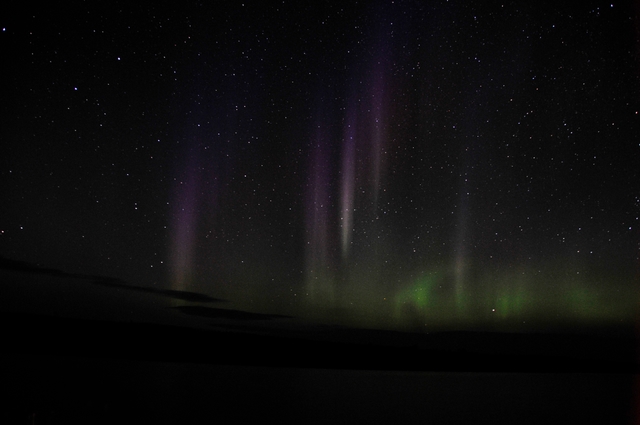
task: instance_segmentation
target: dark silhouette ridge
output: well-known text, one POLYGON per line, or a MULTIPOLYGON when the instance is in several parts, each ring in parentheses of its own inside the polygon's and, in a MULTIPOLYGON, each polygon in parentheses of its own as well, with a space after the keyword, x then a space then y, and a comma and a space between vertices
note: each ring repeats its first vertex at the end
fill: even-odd
MULTIPOLYGON (((484 332, 445 332, 424 335, 398 332, 351 329, 341 329, 342 337, 338 340, 315 338, 307 334, 275 331, 268 334, 200 329, 181 326, 76 319, 30 314, 0 312, 0 329, 3 333, 7 352, 17 355, 74 356, 137 360, 280 367, 324 368, 358 370, 385 370, 443 372, 487 372, 542 373, 586 372, 609 373, 640 373, 634 339, 596 337, 584 335, 525 335, 484 332), (246 356, 267 349, 271 355, 246 356)), ((229 310, 239 318, 247 313, 229 310)))
MULTIPOLYGON (((621 362, 606 357, 593 360, 582 357, 583 351, 608 341, 571 335, 556 356, 539 354, 554 349, 559 339, 542 335, 530 335, 534 344, 511 354, 480 353, 471 347, 499 344, 517 349, 519 336, 476 332, 450 332, 439 335, 393 334, 403 346, 385 346, 385 333, 381 333, 377 344, 310 340, 302 337, 288 337, 149 324, 70 319, 40 315, 0 313, 4 360, 0 369, 10 391, 0 415, 1 423, 118 423, 181 423, 207 423, 219 418, 239 417, 249 424, 261 421, 265 415, 279 418, 292 411, 278 423, 327 423, 345 423, 371 410, 376 415, 387 414, 386 419, 374 423, 394 423, 400 412, 410 419, 401 423, 442 423, 473 423, 474 416, 497 418, 490 423, 537 424, 563 413, 563 423, 628 423, 635 373, 639 372, 637 362, 621 362), (322 415, 319 421, 308 421, 309 415, 322 415)), ((621 350, 631 358, 634 346, 627 341, 611 339, 611 350, 621 350)), ((340 329, 353 340, 361 340, 357 329, 340 329)))
MULTIPOLYGON (((51 276, 62 277, 78 277, 78 275, 67 273, 57 269, 47 268, 40 267, 39 265, 21 261, 13 260, 1 257, 0 258, 0 269, 9 271, 13 271, 33 273, 42 274, 51 276)), ((85 275, 79 275, 83 277, 85 275)))
POLYGON ((65 272, 57 269, 45 268, 26 262, 13 260, 0 257, 0 269, 3 270, 44 275, 53 277, 57 277, 88 280, 92 284, 113 288, 158 295, 190 302, 225 302, 228 300, 214 298, 203 294, 189 291, 169 290, 165 290, 135 286, 131 285, 126 282, 119 279, 101 276, 65 272))
POLYGON ((240 320, 244 321, 249 320, 268 320, 284 318, 292 318, 292 316, 273 314, 268 314, 248 312, 240 310, 212 308, 199 306, 181 306, 173 308, 185 314, 201 317, 209 318, 224 319, 240 320))
POLYGON ((133 286, 124 283, 120 283, 121 281, 114 279, 103 279, 101 280, 93 280, 93 283, 98 285, 115 288, 158 295, 190 302, 227 302, 227 300, 215 298, 199 293, 189 291, 169 290, 163 290, 133 286))

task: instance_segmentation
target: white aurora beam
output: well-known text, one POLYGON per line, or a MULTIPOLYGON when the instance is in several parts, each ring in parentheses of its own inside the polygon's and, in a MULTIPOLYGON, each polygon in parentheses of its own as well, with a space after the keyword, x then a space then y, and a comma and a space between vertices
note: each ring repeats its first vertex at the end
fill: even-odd
POLYGON ((345 260, 348 256, 352 237, 353 225, 355 178, 355 124, 348 124, 347 127, 343 146, 342 161, 341 203, 341 238, 342 256, 345 260))

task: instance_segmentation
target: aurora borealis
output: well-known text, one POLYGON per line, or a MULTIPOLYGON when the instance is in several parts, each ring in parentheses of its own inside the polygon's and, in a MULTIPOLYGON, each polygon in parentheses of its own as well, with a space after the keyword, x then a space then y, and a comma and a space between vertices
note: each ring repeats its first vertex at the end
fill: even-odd
POLYGON ((3 25, 0 43, 9 62, 3 83, 0 233, 0 256, 75 273, 114 277, 139 286, 203 293, 248 312, 293 316, 330 324, 416 330, 488 328, 521 331, 567 325, 632 325, 640 299, 640 19, 634 2, 586 2, 579 5, 454 2, 375 1, 358 4, 232 3, 131 6, 127 4, 69 6, 68 10, 31 10, 27 4, 3 25))

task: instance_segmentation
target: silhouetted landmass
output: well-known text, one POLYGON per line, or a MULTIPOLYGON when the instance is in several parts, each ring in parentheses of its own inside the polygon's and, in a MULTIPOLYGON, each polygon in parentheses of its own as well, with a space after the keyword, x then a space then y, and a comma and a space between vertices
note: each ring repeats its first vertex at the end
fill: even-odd
POLYGON ((61 271, 57 269, 45 268, 26 262, 8 259, 6 258, 0 257, 0 269, 11 271, 25 272, 49 275, 49 276, 64 277, 77 277, 77 275, 72 274, 61 271))
POLYGON ((208 318, 223 319, 240 320, 244 321, 249 320, 269 320, 283 318, 292 318, 291 316, 272 314, 255 313, 232 309, 223 309, 198 306, 179 306, 174 308, 185 314, 208 318))
POLYGON ((195 302, 227 302, 227 300, 215 298, 199 293, 189 291, 173 290, 163 290, 158 292, 161 294, 169 297, 186 301, 195 302))
POLYGON ((154 294, 180 300, 192 302, 225 302, 228 300, 214 298, 203 294, 189 291, 171 290, 164 290, 133 286, 123 283, 115 279, 101 279, 96 279, 91 282, 103 286, 145 293, 154 294))
POLYGON ((203 423, 230 416, 253 424, 266 416, 280 418, 279 423, 348 423, 366 413, 375 416, 385 415, 381 423, 393 423, 399 417, 407 423, 455 423, 473 423, 475 417, 498 418, 487 422, 498 424, 537 424, 560 414, 563 419, 554 423, 626 424, 632 412, 635 374, 639 372, 634 339, 563 335, 520 335, 479 332, 452 332, 425 335, 383 331, 365 331, 343 328, 323 334, 322 338, 340 335, 337 341, 293 337, 197 329, 165 325, 84 320, 38 315, 0 313, 0 331, 3 336, 3 360, 0 364, 4 385, 11 389, 0 414, 2 423, 121 423, 203 423))
MULTIPOLYGON (((9 351, 55 355, 97 356, 155 361, 165 361, 262 366, 327 368, 362 370, 451 371, 480 372, 640 372, 637 361, 635 340, 631 338, 611 338, 580 335, 532 335, 479 332, 447 332, 424 335, 389 331, 342 329, 340 338, 333 340, 300 337, 303 333, 262 335, 245 332, 230 332, 153 324, 98 321, 2 312, 0 316, 0 330, 4 334, 4 345, 9 351), (267 347, 271 355, 246 355, 263 351, 267 347)), ((207 309, 212 317, 238 320, 263 319, 268 316, 232 310, 207 309)))
POLYGON ((190 302, 226 302, 226 300, 214 298, 203 294, 189 291, 171 290, 164 290, 152 288, 133 286, 122 280, 108 277, 65 272, 57 269, 45 268, 30 263, 8 259, 0 257, 0 270, 14 271, 18 272, 39 274, 53 277, 79 279, 86 280, 93 284, 113 288, 158 295, 190 302))

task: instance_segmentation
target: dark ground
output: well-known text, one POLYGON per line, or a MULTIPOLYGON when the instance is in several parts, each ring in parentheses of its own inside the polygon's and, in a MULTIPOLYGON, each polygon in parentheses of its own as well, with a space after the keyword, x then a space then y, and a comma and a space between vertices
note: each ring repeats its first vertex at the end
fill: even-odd
POLYGON ((1 314, 4 358, 1 367, 5 388, 10 388, 10 395, 4 398, 3 423, 195 423, 201 420, 245 421, 274 420, 279 423, 460 423, 632 423, 637 369, 634 339, 571 335, 527 335, 463 332, 453 332, 424 335, 343 329, 321 330, 306 337, 258 335, 250 333, 200 330, 173 326, 96 321, 23 314, 1 314))

